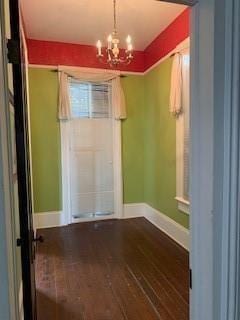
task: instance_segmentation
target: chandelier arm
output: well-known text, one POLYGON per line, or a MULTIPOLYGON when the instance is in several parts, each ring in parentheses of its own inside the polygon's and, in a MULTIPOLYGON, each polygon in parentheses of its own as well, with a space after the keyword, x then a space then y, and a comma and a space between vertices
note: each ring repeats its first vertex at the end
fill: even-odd
POLYGON ((107 56, 103 55, 105 54, 99 55, 97 55, 97 57, 100 63, 102 63, 102 64, 107 66, 108 65, 112 66, 120 64, 119 63, 118 61, 116 64, 116 60, 111 56, 111 52, 108 50, 106 50, 107 56))
POLYGON ((132 59, 133 58, 128 58, 122 59, 123 58, 119 59, 119 61, 121 64, 128 65, 131 63, 132 59))
POLYGON ((122 61, 129 60, 133 60, 133 56, 131 55, 126 55, 124 58, 123 56, 118 58, 120 62, 122 61))
POLYGON ((97 56, 98 59, 101 64, 105 65, 109 65, 109 64, 108 60, 104 61, 104 56, 97 56))

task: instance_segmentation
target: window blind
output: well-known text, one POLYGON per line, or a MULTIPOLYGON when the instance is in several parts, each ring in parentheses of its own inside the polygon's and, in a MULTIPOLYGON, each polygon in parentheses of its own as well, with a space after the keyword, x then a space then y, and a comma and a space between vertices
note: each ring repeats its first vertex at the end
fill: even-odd
POLYGON ((71 79, 69 82, 69 88, 71 109, 71 113, 73 118, 107 118, 111 117, 111 95, 110 84, 106 83, 88 83, 75 80, 71 79))

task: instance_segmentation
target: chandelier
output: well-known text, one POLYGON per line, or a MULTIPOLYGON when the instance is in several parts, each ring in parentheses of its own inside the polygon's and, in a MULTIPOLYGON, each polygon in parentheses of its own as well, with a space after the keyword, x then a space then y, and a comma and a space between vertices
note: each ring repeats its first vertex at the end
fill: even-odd
POLYGON ((132 55, 133 50, 132 41, 130 35, 127 36, 126 41, 126 45, 127 47, 123 55, 119 48, 120 40, 118 39, 117 26, 116 4, 116 0, 113 0, 113 11, 114 29, 112 33, 108 36, 106 49, 104 49, 105 54, 102 53, 102 44, 100 40, 97 41, 97 51, 98 49, 97 57, 101 63, 110 65, 111 67, 115 67, 121 64, 126 64, 124 65, 130 64, 133 59, 133 53, 132 55))

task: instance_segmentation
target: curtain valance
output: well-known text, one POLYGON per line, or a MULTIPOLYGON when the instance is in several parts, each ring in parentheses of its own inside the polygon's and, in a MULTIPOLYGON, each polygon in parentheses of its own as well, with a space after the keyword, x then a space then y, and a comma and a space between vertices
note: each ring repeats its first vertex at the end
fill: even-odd
POLYGON ((126 106, 124 93, 121 84, 120 78, 120 74, 116 74, 108 72, 88 72, 79 70, 65 69, 59 69, 59 116, 58 114, 60 120, 67 120, 71 119, 71 109, 69 91, 69 84, 68 86, 69 76, 77 80, 85 82, 95 82, 93 83, 111 82, 112 86, 112 105, 114 117, 117 121, 118 120, 126 119, 126 106))

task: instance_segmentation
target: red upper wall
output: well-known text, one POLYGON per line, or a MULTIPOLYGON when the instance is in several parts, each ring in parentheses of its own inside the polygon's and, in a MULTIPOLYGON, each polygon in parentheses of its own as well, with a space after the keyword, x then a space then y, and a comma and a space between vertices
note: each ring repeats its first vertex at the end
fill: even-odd
MULTIPOLYGON (((96 57, 96 47, 92 46, 46 41, 34 40, 28 39, 27 41, 29 60, 29 64, 50 65, 59 65, 83 67, 96 68, 110 69, 110 67, 100 63, 96 57)), ((122 71, 141 72, 145 71, 175 48, 177 45, 189 36, 189 27, 190 9, 187 9, 171 23, 144 51, 134 51, 134 58, 130 65, 119 68, 122 71)))
MULTIPOLYGON (((111 69, 108 65, 104 65, 99 62, 96 56, 97 50, 95 46, 82 45, 56 42, 34 40, 28 39, 27 44, 28 42, 29 62, 30 64, 51 65, 57 65, 72 66, 83 67, 96 68, 111 69)), ((144 72, 144 52, 140 51, 134 51, 134 58, 131 64, 126 66, 123 66, 118 70, 125 71, 144 72)))
POLYGON ((180 15, 161 33, 159 35, 145 50, 145 68, 146 70, 156 63, 158 61, 165 56, 170 52, 175 49, 175 47, 189 36, 190 32, 190 9, 188 8, 180 15))

